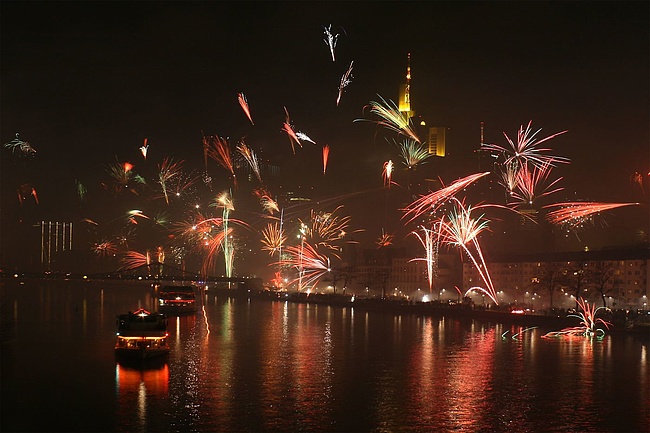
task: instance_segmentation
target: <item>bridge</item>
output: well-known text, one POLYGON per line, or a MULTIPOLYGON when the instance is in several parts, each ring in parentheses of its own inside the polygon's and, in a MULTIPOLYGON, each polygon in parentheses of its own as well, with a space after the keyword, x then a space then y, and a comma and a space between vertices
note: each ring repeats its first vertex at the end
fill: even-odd
MULTIPOLYGON (((56 273, 52 272, 40 273, 20 273, 20 277, 48 279, 74 279, 97 280, 127 281, 142 280, 147 280, 155 282, 177 282, 182 281, 202 283, 228 283, 228 287, 235 287, 239 289, 262 288, 262 282, 261 278, 240 276, 232 277, 203 275, 199 272, 194 272, 179 268, 168 264, 158 262, 154 262, 130 268, 106 272, 86 274, 56 273)), ((14 275, 3 275, 3 277, 9 277, 14 275)))

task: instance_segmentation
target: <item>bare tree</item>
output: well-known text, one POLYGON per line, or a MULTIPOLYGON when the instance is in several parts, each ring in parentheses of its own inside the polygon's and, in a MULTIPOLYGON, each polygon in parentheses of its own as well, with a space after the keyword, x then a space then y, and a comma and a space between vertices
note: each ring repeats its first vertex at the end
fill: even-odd
POLYGON ((616 281, 614 277, 616 272, 615 268, 602 261, 600 261, 595 264, 593 268, 590 268, 590 279, 594 289, 600 295, 604 307, 607 307, 606 299, 607 295, 612 294, 616 288, 616 281))
POLYGON ((534 282, 534 284, 538 284, 541 288, 546 290, 549 295, 550 308, 554 308, 554 293, 561 285, 564 279, 563 271, 565 270, 562 263, 558 262, 545 262, 541 264, 539 271, 539 275, 534 282))
POLYGON ((580 261, 570 262, 564 269, 562 273, 562 282, 568 286, 572 293, 576 301, 576 309, 577 307, 577 302, 580 297, 585 298, 584 292, 588 290, 589 278, 590 276, 585 263, 580 261))

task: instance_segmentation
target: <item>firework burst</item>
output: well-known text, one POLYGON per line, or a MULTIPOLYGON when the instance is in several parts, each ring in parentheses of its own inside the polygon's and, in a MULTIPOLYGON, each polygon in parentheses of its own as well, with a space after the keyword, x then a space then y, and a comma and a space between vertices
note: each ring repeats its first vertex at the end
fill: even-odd
POLYGON ((380 96, 381 102, 371 101, 367 107, 370 107, 370 113, 378 116, 381 120, 375 121, 364 119, 357 119, 354 121, 370 121, 409 138, 421 144, 421 141, 415 132, 409 116, 401 112, 393 101, 388 102, 380 96))
POLYGON ((325 43, 328 47, 331 55, 332 61, 335 61, 335 49, 336 47, 339 34, 333 35, 331 32, 331 23, 328 27, 324 27, 324 33, 325 37, 324 41, 325 43))
POLYGON ((403 162, 407 169, 414 169, 418 165, 423 163, 432 156, 424 145, 409 138, 406 138, 402 143, 398 145, 403 162))
POLYGON ((14 139, 4 144, 4 147, 10 149, 13 154, 18 154, 21 156, 29 158, 34 157, 37 151, 31 146, 29 142, 24 141, 20 139, 19 134, 20 133, 16 133, 14 139))
POLYGON ((549 332, 541 337, 546 338, 576 335, 581 336, 602 338, 605 334, 605 330, 596 326, 601 323, 607 330, 613 324, 601 318, 596 317, 601 310, 609 310, 605 307, 596 307, 595 304, 590 304, 582 298, 578 298, 577 302, 579 309, 577 314, 571 314, 566 317, 575 317, 581 320, 579 326, 565 328, 559 331, 549 332))
POLYGON ((239 152, 249 164, 252 170, 255 174, 259 182, 262 183, 259 165, 258 160, 256 155, 250 147, 245 144, 242 139, 237 147, 237 149, 239 152))
POLYGON ((599 213, 605 211, 627 206, 638 205, 640 203, 609 203, 587 202, 565 202, 545 206, 545 208, 550 208, 557 207, 558 209, 548 212, 546 217, 549 222, 556 225, 566 225, 572 228, 577 228, 583 224, 594 215, 599 213))
POLYGON ((230 150, 230 146, 228 139, 216 136, 207 137, 203 136, 203 140, 204 152, 206 152, 207 156, 216 161, 230 173, 233 179, 233 183, 236 188, 237 182, 230 150))
POLYGON ((407 221, 410 222, 427 212, 434 212, 443 204, 452 198, 460 191, 467 187, 481 178, 489 174, 488 171, 483 173, 478 173, 456 180, 448 186, 426 195, 422 196, 414 201, 404 209, 405 212, 403 218, 410 217, 407 221))
POLYGON ((280 223, 276 222, 274 223, 270 223, 263 229, 262 234, 262 250, 268 251, 270 256, 272 256, 277 253, 279 254, 283 246, 286 241, 286 237, 281 227, 280 223))
POLYGON ((566 130, 551 135, 537 141, 536 135, 542 130, 540 129, 533 133, 531 129, 532 120, 524 130, 523 124, 518 131, 516 143, 504 131, 504 135, 511 149, 494 144, 482 144, 481 147, 486 150, 495 151, 504 156, 506 165, 515 162, 519 167, 523 166, 527 163, 531 163, 535 167, 541 168, 545 165, 553 166, 557 163, 570 163, 569 159, 564 157, 554 156, 545 153, 552 149, 542 148, 537 147, 543 143, 567 132, 566 130))

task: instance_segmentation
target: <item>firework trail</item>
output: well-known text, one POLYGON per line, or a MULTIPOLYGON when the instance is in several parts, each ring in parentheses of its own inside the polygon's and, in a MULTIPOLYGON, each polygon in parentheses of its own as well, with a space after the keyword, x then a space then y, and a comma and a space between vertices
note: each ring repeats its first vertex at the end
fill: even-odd
POLYGON ((255 174, 259 182, 262 183, 259 165, 257 157, 250 147, 245 144, 242 139, 237 147, 237 149, 239 152, 249 164, 252 170, 255 174))
POLYGON ((84 202, 87 191, 86 187, 80 182, 76 179, 75 178, 75 183, 77 191, 77 193, 79 196, 81 202, 84 202))
POLYGON ((325 174, 329 158, 329 155, 330 149, 329 145, 324 145, 322 151, 323 170, 323 174, 325 174))
POLYGON ((331 29, 331 23, 328 27, 324 27, 324 33, 325 37, 324 41, 325 43, 328 47, 330 51, 331 55, 333 61, 335 61, 335 49, 337 42, 339 34, 333 35, 332 36, 331 29))
POLYGON ((229 143, 227 139, 216 136, 207 137, 203 136, 204 148, 205 150, 207 147, 207 155, 228 170, 232 176, 234 186, 237 187, 237 181, 234 169, 229 143))
POLYGON ((146 137, 144 140, 144 144, 138 149, 140 150, 142 154, 144 159, 146 160, 149 146, 148 144, 148 140, 146 137))
POLYGON ((539 148, 536 146, 569 131, 562 131, 549 136, 538 141, 535 136, 542 130, 540 129, 531 134, 531 127, 532 121, 530 121, 524 131, 523 124, 518 131, 516 144, 504 131, 504 135, 509 144, 511 149, 506 148, 495 144, 482 144, 481 148, 494 151, 504 155, 506 164, 516 162, 520 167, 529 162, 534 166, 540 168, 547 164, 552 166, 556 163, 568 163, 571 161, 567 158, 544 154, 552 149, 539 148))
POLYGON ((169 199, 167 189, 167 184, 173 179, 179 177, 182 173, 182 166, 185 161, 174 162, 172 158, 165 158, 162 163, 158 165, 159 170, 158 177, 158 183, 160 183, 166 203, 169 205, 169 199))
POLYGON ((478 235, 488 227, 488 220, 484 219, 482 214, 477 218, 471 217, 472 207, 470 206, 465 207, 463 203, 456 198, 452 198, 455 206, 448 216, 446 222, 443 217, 438 224, 440 224, 439 231, 441 242, 448 245, 461 248, 471 260, 485 284, 487 289, 480 287, 473 287, 468 290, 467 293, 474 290, 485 293, 498 306, 498 301, 496 293, 485 263, 478 239, 478 235), (476 255, 472 254, 470 247, 475 251, 476 255))
MULTIPOLYGON (((630 181, 636 185, 638 185, 639 188, 643 197, 645 197, 645 192, 644 185, 643 176, 640 172, 636 171, 635 173, 630 176, 630 181)), ((648 173, 648 176, 650 176, 650 173, 648 173)))
MULTIPOLYGON (((427 274, 430 294, 432 294, 433 283, 437 273, 438 259, 438 248, 440 236, 440 232, 436 233, 434 229, 428 229, 424 227, 421 227, 422 235, 416 231, 411 232, 411 234, 415 235, 425 249, 425 257, 413 259, 410 261, 425 261, 427 268, 427 274)), ((439 225, 441 229, 442 224, 439 225)))
POLYGON ((234 207, 231 196, 228 192, 223 192, 218 196, 214 205, 223 208, 222 218, 223 232, 223 246, 226 276, 230 278, 233 273, 234 251, 234 247, 230 239, 229 216, 230 211, 234 211, 234 207))
POLYGON ((238 99, 239 103, 252 125, 254 125, 254 123, 251 116, 249 107, 248 102, 245 95, 242 93, 238 93, 238 99))
POLYGON ((136 225, 138 224, 136 218, 149 219, 151 219, 140 210, 134 209, 135 210, 131 210, 126 213, 126 221, 130 223, 136 225))
POLYGON ((290 117, 288 111, 286 107, 284 107, 285 113, 285 121, 283 125, 282 131, 286 132, 289 137, 293 153, 295 154, 295 149, 294 142, 298 144, 302 148, 302 144, 299 139, 291 123, 290 117))
POLYGON ((413 169, 419 164, 423 163, 432 156, 424 145, 409 138, 406 138, 402 143, 398 145, 404 165, 409 169, 413 169))
POLYGON ((581 311, 576 314, 569 315, 566 317, 575 317, 581 320, 580 325, 575 327, 571 327, 565 328, 559 331, 550 332, 542 336, 543 338, 558 337, 569 335, 579 335, 589 337, 593 337, 602 338, 605 334, 605 330, 596 327, 599 323, 605 326, 608 330, 612 323, 596 317, 600 309, 609 310, 605 307, 596 307, 594 303, 590 306, 588 302, 582 298, 576 300, 581 311))
POLYGON ((13 154, 17 153, 22 156, 27 157, 32 157, 36 155, 36 150, 31 146, 29 142, 24 141, 20 139, 19 134, 20 133, 16 133, 14 139, 4 144, 4 147, 10 149, 13 154))
POLYGON ((302 291, 304 287, 314 287, 326 273, 330 271, 330 265, 329 258, 323 255, 319 254, 313 246, 303 240, 300 245, 286 247, 287 258, 283 258, 277 262, 279 266, 287 266, 297 268, 299 276, 288 284, 298 283, 298 291, 302 291))
POLYGON ((566 224, 570 227, 575 228, 583 224, 588 219, 595 214, 605 211, 622 207, 636 205, 640 203, 610 203, 588 202, 565 202, 544 206, 547 208, 558 207, 559 209, 548 212, 546 218, 551 224, 560 225, 566 224))
POLYGON ((307 141, 313 143, 311 144, 315 144, 317 143, 304 133, 302 132, 296 132, 295 135, 300 141, 307 141))
POLYGON ((403 135, 412 139, 418 143, 421 143, 421 141, 413 129, 413 126, 408 116, 400 112, 398 108, 393 101, 387 102, 380 95, 381 102, 372 101, 365 107, 370 107, 370 113, 376 115, 382 119, 378 121, 374 121, 366 119, 357 119, 354 121, 369 121, 385 127, 390 130, 403 135))
POLYGON ((135 251, 127 251, 121 259, 123 266, 118 269, 121 270, 127 270, 136 268, 142 266, 151 264, 150 256, 148 252, 145 254, 135 251))
POLYGON ((422 196, 414 201, 404 209, 405 213, 403 218, 410 216, 408 222, 412 221, 427 212, 435 212, 439 206, 445 203, 457 193, 483 177, 490 174, 488 171, 483 173, 478 173, 456 180, 448 186, 444 187, 439 190, 426 195, 422 196))
POLYGON ((352 75, 351 75, 353 67, 353 61, 351 61, 350 65, 347 71, 342 75, 338 91, 338 96, 336 101, 336 105, 339 106, 340 101, 345 87, 346 87, 351 83, 352 75))
POLYGON ((391 184, 392 173, 394 168, 392 160, 388 160, 390 161, 385 162, 383 166, 383 171, 382 175, 384 180, 384 186, 388 186, 389 189, 391 184))
POLYGON ((523 204, 532 204, 535 198, 546 196, 562 190, 564 188, 556 188, 551 190, 551 188, 561 180, 561 177, 553 181, 545 187, 544 182, 547 180, 551 170, 551 166, 547 161, 540 166, 534 166, 532 172, 529 168, 528 164, 523 165, 518 171, 516 175, 516 189, 511 191, 511 195, 514 199, 518 200, 523 204))
POLYGON ((517 180, 519 169, 516 163, 507 163, 499 164, 498 180, 499 184, 503 186, 507 192, 508 196, 512 196, 514 192, 517 187, 518 180, 517 180))
POLYGON ((39 202, 38 197, 36 190, 28 183, 19 186, 17 190, 17 196, 21 207, 25 201, 30 195, 34 200, 34 201, 38 206, 39 202))

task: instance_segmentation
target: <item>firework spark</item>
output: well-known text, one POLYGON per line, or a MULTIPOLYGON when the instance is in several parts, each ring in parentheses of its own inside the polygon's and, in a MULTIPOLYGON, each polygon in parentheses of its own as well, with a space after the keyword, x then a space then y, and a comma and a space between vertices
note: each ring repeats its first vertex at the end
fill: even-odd
POLYGON ((249 107, 248 102, 246 96, 242 93, 238 93, 238 99, 239 103, 252 125, 254 125, 254 123, 251 116, 249 107))
POLYGON ((347 71, 342 75, 339 86, 338 92, 338 96, 336 101, 336 105, 339 106, 340 101, 345 87, 346 87, 351 83, 352 75, 351 75, 353 67, 353 61, 351 61, 350 65, 347 71))

